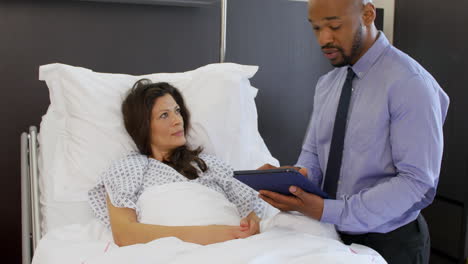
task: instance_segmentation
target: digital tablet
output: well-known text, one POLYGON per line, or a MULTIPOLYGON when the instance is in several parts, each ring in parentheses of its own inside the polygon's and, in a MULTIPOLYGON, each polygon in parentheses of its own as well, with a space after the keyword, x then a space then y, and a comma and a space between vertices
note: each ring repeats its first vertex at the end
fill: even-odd
POLYGON ((323 198, 328 198, 328 195, 304 176, 296 170, 291 168, 285 169, 256 170, 240 171, 234 171, 234 178, 244 183, 257 191, 262 190, 267 190, 286 195, 293 195, 289 191, 289 187, 293 185, 299 187, 305 191, 319 196, 323 198))

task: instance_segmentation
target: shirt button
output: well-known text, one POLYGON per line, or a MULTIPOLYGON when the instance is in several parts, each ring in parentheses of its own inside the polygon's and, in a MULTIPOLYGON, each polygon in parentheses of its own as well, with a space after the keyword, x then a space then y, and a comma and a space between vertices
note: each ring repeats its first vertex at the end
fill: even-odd
POLYGON ((338 185, 341 184, 341 181, 338 181, 338 185))

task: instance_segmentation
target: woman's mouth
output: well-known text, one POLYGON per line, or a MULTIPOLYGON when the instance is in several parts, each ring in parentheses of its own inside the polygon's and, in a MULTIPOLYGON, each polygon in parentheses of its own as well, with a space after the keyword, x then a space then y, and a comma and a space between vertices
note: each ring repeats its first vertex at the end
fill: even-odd
POLYGON ((179 137, 184 135, 184 131, 182 130, 180 131, 179 131, 175 133, 171 134, 174 136, 179 137))

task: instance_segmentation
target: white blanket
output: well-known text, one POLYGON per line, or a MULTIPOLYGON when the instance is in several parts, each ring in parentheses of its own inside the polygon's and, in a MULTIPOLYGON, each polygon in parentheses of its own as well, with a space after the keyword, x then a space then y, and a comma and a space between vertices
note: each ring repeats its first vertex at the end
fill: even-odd
MULTIPOLYGON (((56 264, 69 263, 86 264, 169 263, 250 263, 255 264, 270 263, 387 263, 375 251, 369 248, 355 244, 347 246, 340 242, 337 234, 332 225, 323 224, 301 215, 286 213, 280 213, 261 222, 261 234, 244 239, 233 240, 221 243, 204 246, 185 242, 173 237, 158 239, 146 244, 141 244, 119 248, 113 242, 111 232, 95 219, 87 225, 73 225, 51 231, 40 241, 33 260, 33 264, 56 264)), ((175 184, 171 186, 166 186, 145 194, 139 204, 142 214, 141 219, 148 223, 159 224, 170 224, 169 218, 184 219, 192 225, 208 224, 207 219, 211 217, 216 224, 223 224, 227 222, 237 221, 238 217, 233 214, 233 207, 226 203, 226 199, 222 195, 204 187, 196 186, 189 184, 175 184), (184 205, 184 200, 186 205, 190 205, 190 210, 174 210, 184 205), (203 214, 190 217, 197 211, 197 207, 203 214), (214 205, 215 210, 208 209, 210 205, 214 205), (166 204, 166 206, 150 206, 158 204, 166 204)), ((188 224, 183 222, 178 222, 174 224, 188 224)))

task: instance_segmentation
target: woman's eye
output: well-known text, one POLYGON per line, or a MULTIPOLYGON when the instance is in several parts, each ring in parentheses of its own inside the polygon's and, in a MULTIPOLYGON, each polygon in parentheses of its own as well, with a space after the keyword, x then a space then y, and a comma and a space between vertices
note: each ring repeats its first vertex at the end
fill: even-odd
POLYGON ((164 113, 160 115, 160 118, 164 119, 168 117, 168 114, 166 113, 164 113))
POLYGON ((180 114, 181 113, 181 109, 179 108, 177 108, 176 111, 177 114, 180 114))

